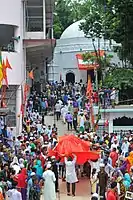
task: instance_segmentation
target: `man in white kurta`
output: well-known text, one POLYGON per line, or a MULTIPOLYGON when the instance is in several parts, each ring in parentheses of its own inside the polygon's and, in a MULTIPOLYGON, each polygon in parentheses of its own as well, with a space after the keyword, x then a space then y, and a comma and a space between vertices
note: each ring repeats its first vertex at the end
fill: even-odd
POLYGON ((20 192, 17 190, 16 185, 17 187, 17 182, 14 182, 12 186, 14 188, 9 190, 8 190, 6 194, 8 200, 22 200, 22 196, 20 192))
POLYGON ((47 166, 47 170, 43 173, 44 185, 44 200, 56 200, 55 184, 56 179, 54 173, 55 172, 52 172, 51 168, 51 164, 48 164, 47 166))
POLYGON ((68 106, 66 105, 61 109, 61 113, 62 117, 64 123, 66 123, 66 115, 68 112, 68 106))
POLYGON ((72 196, 75 196, 75 190, 76 182, 78 181, 76 173, 75 166, 77 158, 74 154, 74 158, 73 161, 71 157, 67 158, 69 159, 65 158, 66 171, 66 175, 67 189, 67 195, 70 196, 70 184, 72 184, 72 196))

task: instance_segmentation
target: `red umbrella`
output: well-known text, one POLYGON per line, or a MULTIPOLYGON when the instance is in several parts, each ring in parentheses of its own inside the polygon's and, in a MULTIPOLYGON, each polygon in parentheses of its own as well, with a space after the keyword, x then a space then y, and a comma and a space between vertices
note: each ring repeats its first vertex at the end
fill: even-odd
POLYGON ((90 146, 88 142, 84 141, 77 137, 73 135, 66 135, 61 137, 60 137, 59 141, 56 147, 52 150, 50 150, 48 155, 50 156, 63 157, 67 157, 73 155, 71 154, 75 154, 77 157, 77 162, 78 164, 82 164, 86 162, 88 160, 95 160, 99 158, 99 154, 98 152, 90 151, 90 146))

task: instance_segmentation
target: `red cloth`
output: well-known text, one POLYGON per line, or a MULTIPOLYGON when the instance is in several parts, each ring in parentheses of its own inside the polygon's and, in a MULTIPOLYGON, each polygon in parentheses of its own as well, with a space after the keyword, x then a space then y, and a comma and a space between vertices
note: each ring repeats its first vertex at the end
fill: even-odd
POLYGON ((110 158, 112 159, 112 166, 114 167, 116 162, 118 159, 118 153, 114 151, 113 150, 110 154, 110 158))
POLYGON ((75 154, 77 157, 77 163, 79 164, 83 164, 88 160, 97 160, 99 157, 99 153, 94 151, 90 151, 90 146, 89 142, 84 141, 80 139, 73 135, 66 135, 59 138, 59 141, 57 145, 53 150, 49 150, 48 156, 56 156, 56 158, 62 158, 62 162, 64 161, 63 157, 72 156, 70 155, 75 154))
POLYGON ((26 188, 26 182, 27 176, 27 172, 26 168, 24 168, 22 169, 20 175, 19 173, 17 179, 18 177, 18 182, 17 180, 18 184, 17 187, 20 188, 26 188))
POLYGON ((107 193, 107 200, 117 200, 117 197, 115 193, 111 190, 110 189, 107 193))
POLYGON ((41 163, 43 168, 44 168, 45 160, 43 155, 41 153, 40 157, 41 163))

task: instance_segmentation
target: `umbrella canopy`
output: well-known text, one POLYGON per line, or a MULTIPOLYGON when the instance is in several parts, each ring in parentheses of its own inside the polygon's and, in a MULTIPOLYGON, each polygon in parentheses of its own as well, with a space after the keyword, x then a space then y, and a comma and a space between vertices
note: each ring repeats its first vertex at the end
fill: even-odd
POLYGON ((59 138, 59 141, 57 145, 53 150, 49 150, 49 156, 53 156, 53 155, 57 157, 58 159, 58 157, 62 158, 66 156, 67 157, 73 155, 71 154, 75 154, 77 157, 77 162, 78 164, 82 164, 86 162, 88 160, 97 160, 99 158, 99 154, 98 152, 90 151, 90 146, 89 142, 84 141, 77 137, 73 135, 66 135, 59 138))

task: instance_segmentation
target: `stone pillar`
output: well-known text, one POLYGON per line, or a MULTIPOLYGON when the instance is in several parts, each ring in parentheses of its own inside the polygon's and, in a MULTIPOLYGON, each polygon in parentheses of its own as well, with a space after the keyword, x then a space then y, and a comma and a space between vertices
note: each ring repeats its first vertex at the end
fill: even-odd
POLYGON ((44 39, 46 39, 46 5, 45 0, 43 0, 43 27, 44 39))
POLYGON ((22 89, 21 85, 20 85, 16 92, 16 135, 17 135, 21 134, 22 130, 22 116, 21 112, 22 98, 22 89))
POLYGON ((113 133, 113 119, 109 119, 109 133, 113 133))

